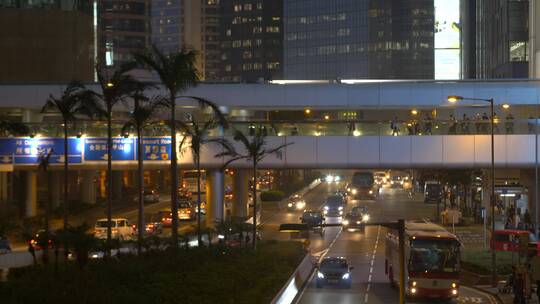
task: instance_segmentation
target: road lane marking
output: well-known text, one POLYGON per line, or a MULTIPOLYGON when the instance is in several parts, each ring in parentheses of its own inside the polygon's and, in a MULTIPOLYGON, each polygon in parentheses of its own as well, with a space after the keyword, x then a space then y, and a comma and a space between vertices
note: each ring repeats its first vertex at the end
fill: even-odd
POLYGON ((376 241, 375 242, 373 252, 371 258, 370 264, 371 264, 369 272, 368 279, 365 296, 364 297, 364 304, 368 303, 369 296, 369 292, 373 275, 373 271, 374 269, 373 267, 379 240, 380 234, 380 226, 378 226, 377 233, 376 241))
MULTIPOLYGON (((340 235, 342 231, 342 228, 338 228, 340 229, 332 241, 326 249, 318 253, 320 253, 321 254, 318 262, 319 264, 326 255, 327 255, 331 248, 333 246, 340 235)), ((306 285, 300 290, 299 294, 296 299, 295 303, 299 303, 301 300, 305 291, 307 288, 306 287, 310 285, 313 279, 316 272, 317 271, 312 271, 311 275, 308 279, 308 281, 306 285)))

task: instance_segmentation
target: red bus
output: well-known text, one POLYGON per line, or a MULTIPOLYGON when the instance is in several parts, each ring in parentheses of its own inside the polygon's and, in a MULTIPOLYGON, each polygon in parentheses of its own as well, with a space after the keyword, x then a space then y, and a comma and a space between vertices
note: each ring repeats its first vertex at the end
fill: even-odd
MULTIPOLYGON (((405 274, 406 282, 405 291, 407 296, 413 298, 433 298, 447 300, 458 297, 460 281, 460 243, 456 236, 448 232, 442 227, 430 222, 408 221, 405 225, 405 274)), ((387 235, 386 242, 385 271, 392 285, 399 286, 400 269, 399 260, 398 231, 390 229, 387 235)))

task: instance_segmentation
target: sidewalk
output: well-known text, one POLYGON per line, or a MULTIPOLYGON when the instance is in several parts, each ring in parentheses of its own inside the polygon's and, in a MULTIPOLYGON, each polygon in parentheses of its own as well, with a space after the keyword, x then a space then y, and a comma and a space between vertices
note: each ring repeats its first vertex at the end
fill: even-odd
MULTIPOLYGON (((492 287, 489 285, 477 285, 476 288, 489 293, 498 299, 500 303, 507 304, 513 304, 513 300, 514 298, 512 293, 507 294, 505 293, 499 293, 497 288, 492 287)), ((535 304, 539 303, 536 294, 533 292, 531 299, 526 302, 528 304, 535 304)))

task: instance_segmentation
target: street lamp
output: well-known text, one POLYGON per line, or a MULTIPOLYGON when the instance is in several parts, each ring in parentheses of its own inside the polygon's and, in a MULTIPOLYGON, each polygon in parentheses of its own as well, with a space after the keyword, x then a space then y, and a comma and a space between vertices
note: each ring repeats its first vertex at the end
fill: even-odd
POLYGON ((479 98, 468 98, 461 96, 455 95, 451 95, 447 98, 450 103, 455 103, 461 100, 466 100, 488 102, 490 105, 491 119, 490 117, 491 135, 491 196, 490 201, 491 205, 492 225, 491 245, 492 267, 492 285, 493 287, 497 286, 496 257, 496 253, 493 244, 493 239, 495 228, 495 170, 494 147, 494 99, 492 98, 487 99, 479 98))

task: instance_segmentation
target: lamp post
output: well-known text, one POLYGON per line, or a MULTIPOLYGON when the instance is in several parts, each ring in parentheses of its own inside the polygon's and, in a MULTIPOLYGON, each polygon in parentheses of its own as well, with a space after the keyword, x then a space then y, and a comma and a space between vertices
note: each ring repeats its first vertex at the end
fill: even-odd
MULTIPOLYGON (((491 115, 490 119, 491 135, 491 195, 490 199, 491 207, 492 227, 491 236, 492 242, 495 229, 495 170, 494 147, 494 99, 492 98, 487 99, 477 98, 467 98, 462 96, 452 95, 447 97, 450 103, 455 103, 460 100, 480 101, 489 103, 491 115)), ((491 247, 492 269, 492 285, 494 288, 497 284, 496 259, 496 254, 494 246, 489 246, 491 247)))

